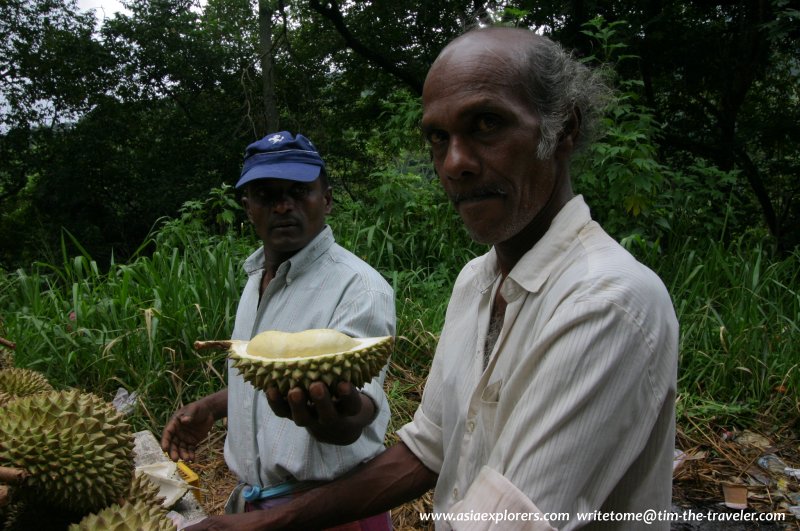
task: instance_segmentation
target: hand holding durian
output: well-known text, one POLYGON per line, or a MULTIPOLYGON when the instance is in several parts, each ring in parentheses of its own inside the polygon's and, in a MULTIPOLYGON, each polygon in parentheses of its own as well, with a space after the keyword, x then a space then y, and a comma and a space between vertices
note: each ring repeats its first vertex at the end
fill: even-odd
POLYGON ((270 406, 276 415, 293 420, 298 426, 305 427, 319 440, 335 444, 349 444, 357 438, 363 427, 374 418, 375 406, 371 399, 359 392, 359 388, 379 374, 388 359, 393 341, 392 336, 356 339, 332 329, 313 329, 295 333, 268 331, 257 335, 249 342, 232 341, 229 355, 245 380, 266 392, 270 406))
POLYGON ((388 360, 394 340, 392 336, 369 338, 352 338, 338 331, 330 329, 312 329, 295 333, 272 331, 262 332, 249 341, 195 341, 195 349, 221 348, 229 350, 230 358, 245 380, 266 393, 271 408, 276 415, 293 420, 299 426, 305 427, 319 440, 336 444, 349 444, 374 417, 374 403, 357 389, 378 375, 388 360))

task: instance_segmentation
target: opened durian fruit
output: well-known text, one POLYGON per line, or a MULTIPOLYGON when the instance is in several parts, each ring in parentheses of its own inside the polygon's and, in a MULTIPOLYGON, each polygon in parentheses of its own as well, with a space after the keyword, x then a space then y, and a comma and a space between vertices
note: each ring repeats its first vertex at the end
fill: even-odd
POLYGON ((355 387, 360 387, 378 375, 388 360, 394 338, 390 336, 366 338, 352 338, 338 331, 330 329, 313 329, 295 333, 272 331, 262 332, 249 341, 231 341, 230 358, 245 380, 264 391, 274 385, 285 396, 292 387, 307 389, 313 381, 322 381, 332 389, 341 381, 351 382, 355 387))

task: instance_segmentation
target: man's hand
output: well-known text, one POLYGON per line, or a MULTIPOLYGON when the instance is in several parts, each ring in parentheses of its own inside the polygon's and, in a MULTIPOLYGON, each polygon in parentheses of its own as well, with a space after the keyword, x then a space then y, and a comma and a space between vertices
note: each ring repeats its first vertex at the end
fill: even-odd
POLYGON ((375 405, 369 397, 361 393, 350 382, 340 382, 336 388, 336 396, 331 396, 327 386, 322 382, 314 382, 309 386, 308 393, 298 387, 291 389, 285 398, 281 396, 277 388, 272 387, 267 390, 267 396, 270 407, 277 416, 290 419, 297 425, 305 428, 319 441, 334 444, 345 445, 350 444, 360 437, 362 429, 371 422, 375 414, 375 405))
POLYGON ((189 404, 178 410, 170 419, 165 427, 162 435, 161 444, 162 449, 167 452, 173 461, 180 459, 187 461, 194 461, 197 445, 206 438, 215 420, 214 412, 205 401, 200 400, 189 404))

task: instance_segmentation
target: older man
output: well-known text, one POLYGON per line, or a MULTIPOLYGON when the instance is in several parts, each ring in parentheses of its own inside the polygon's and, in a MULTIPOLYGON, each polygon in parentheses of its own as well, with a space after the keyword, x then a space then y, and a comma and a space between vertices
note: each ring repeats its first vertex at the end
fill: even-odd
MULTIPOLYGON (((322 158, 307 138, 284 131, 268 135, 247 147, 242 172, 236 187, 243 190, 242 204, 263 245, 243 263, 248 279, 237 309, 232 339, 247 340, 266 329, 294 332, 317 328, 332 328, 356 338, 382 336, 395 334, 394 292, 380 274, 356 256, 337 245, 325 219, 331 209, 332 195, 322 158)), ((229 500, 229 513, 266 509, 285 502, 304 490, 337 477, 384 450, 383 440, 390 413, 382 386, 383 374, 359 390, 346 383, 339 384, 335 401, 322 381, 312 384, 307 395, 301 388, 293 388, 285 399, 273 388, 268 395, 254 388, 230 365, 228 387, 179 409, 165 428, 161 444, 173 459, 191 459, 215 420, 227 416, 228 428, 225 449, 226 463, 242 482, 229 500)), ((349 530, 390 528, 388 513, 343 527, 349 530)))
MULTIPOLYGON (((620 513, 638 515, 670 508, 678 327, 669 295, 658 277, 630 256, 592 220, 582 197, 573 195, 569 172, 570 158, 596 113, 596 97, 603 89, 592 73, 548 39, 520 29, 490 28, 467 32, 446 47, 430 69, 423 89, 423 125, 439 179, 474 240, 492 245, 491 251, 467 264, 456 281, 422 402, 413 420, 399 431, 401 441, 347 478, 332 483, 274 511, 240 523, 249 529, 295 528, 310 529, 395 507, 435 486, 436 529, 525 529, 576 528, 587 524, 586 518, 611 519, 620 513), (495 528, 489 514, 507 518, 495 528)), ((641 521, 603 521, 608 528, 638 527, 641 521)), ((668 522, 654 522, 656 528, 668 528, 668 522)))

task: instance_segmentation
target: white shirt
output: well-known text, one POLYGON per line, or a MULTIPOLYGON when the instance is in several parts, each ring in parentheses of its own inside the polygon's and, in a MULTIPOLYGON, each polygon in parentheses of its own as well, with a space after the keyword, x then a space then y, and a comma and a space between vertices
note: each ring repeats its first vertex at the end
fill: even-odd
MULTIPOLYGON (((395 311, 393 291, 380 274, 356 256, 336 244, 330 227, 326 226, 308 245, 280 266, 259 303, 259 288, 264 267, 263 248, 256 251, 243 263, 248 279, 239 304, 232 338, 238 340, 248 340, 258 333, 267 330, 294 332, 317 328, 332 328, 353 337, 375 337, 395 334, 395 311)), ((352 445, 342 446, 318 442, 303 428, 297 426, 290 420, 277 417, 272 413, 263 391, 256 391, 229 363, 228 420, 225 456, 229 468, 243 481, 251 485, 272 486, 288 480, 331 480, 382 451, 384 436, 390 414, 388 402, 382 388, 386 370, 361 389, 375 402, 377 416, 352 445)))
MULTIPOLYGON (((569 529, 584 525, 576 519, 577 512, 666 510, 670 508, 677 364, 678 324, 669 295, 659 278, 625 251, 593 221, 581 196, 575 197, 561 210, 542 239, 520 259, 502 284, 494 249, 468 263, 457 279, 422 401, 413 420, 398 432, 402 440, 425 465, 439 474, 433 505, 436 511, 532 511, 569 513, 569 520, 551 521, 554 526, 569 529), (483 352, 493 299, 498 287, 508 304, 500 334, 484 372, 483 352)), ((503 529, 531 529, 529 522, 519 527, 506 523, 503 529)), ((473 522, 457 529, 484 529, 473 522)), ((668 528, 666 521, 652 525, 653 529, 668 528)))

